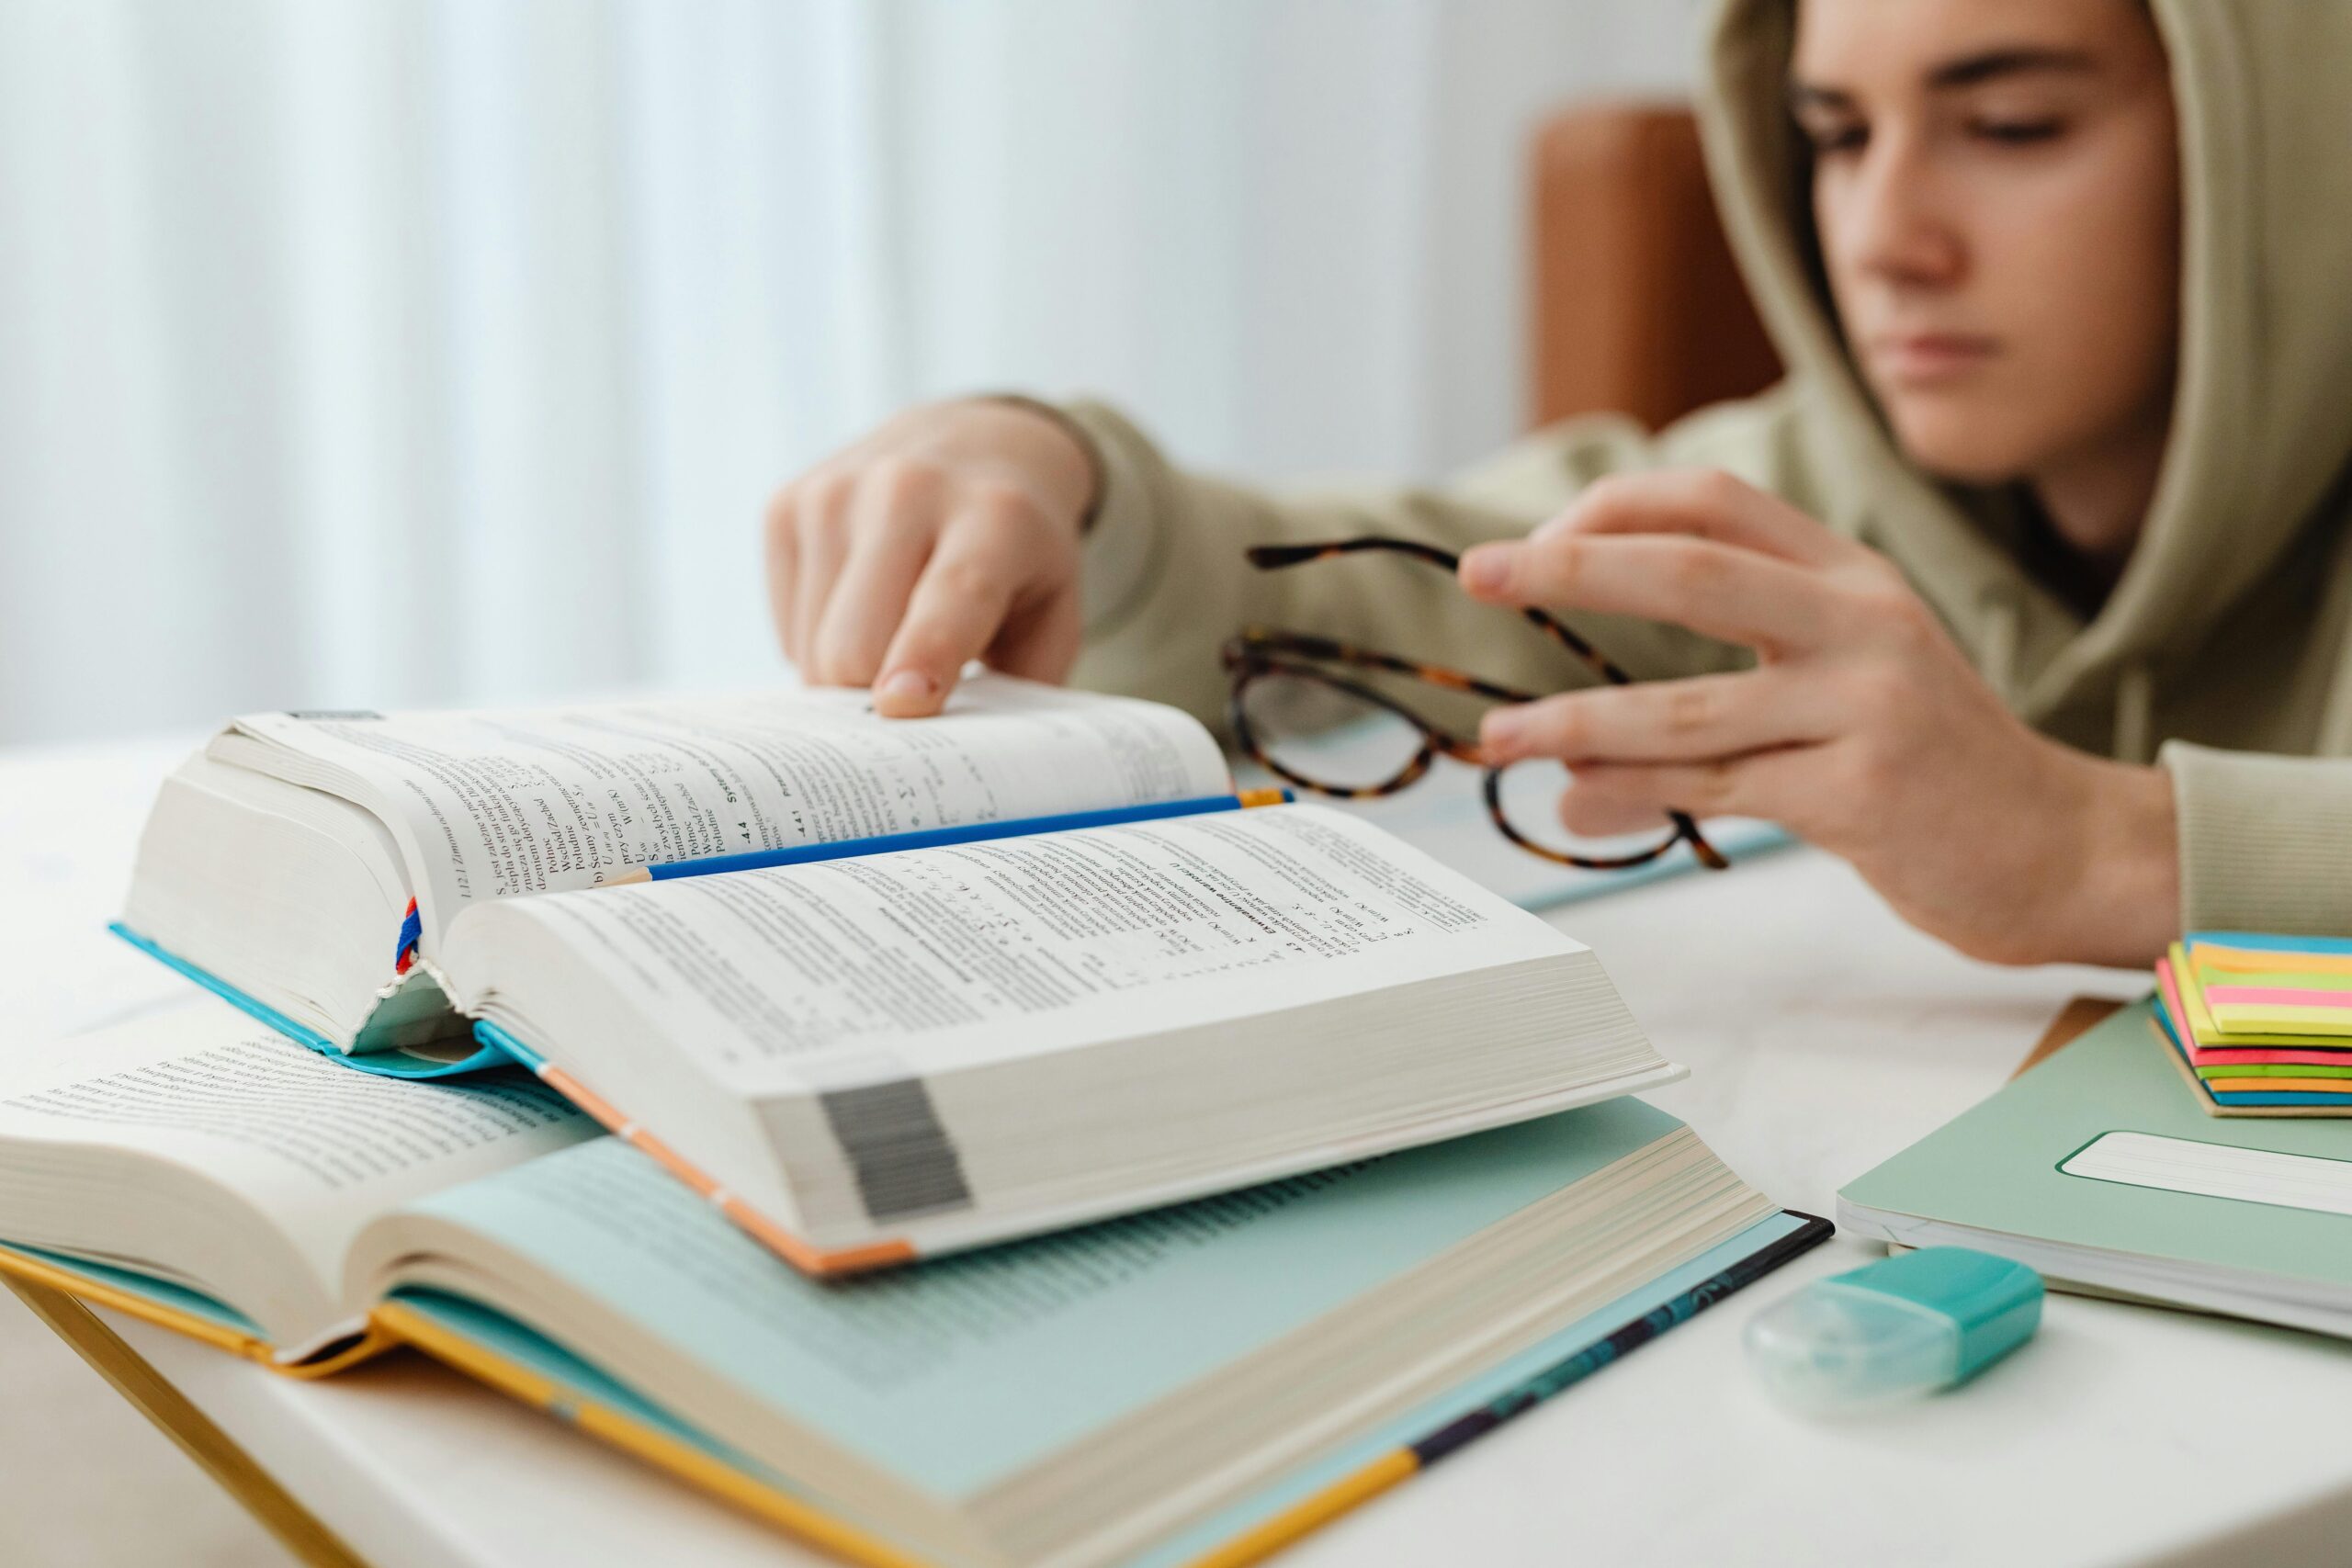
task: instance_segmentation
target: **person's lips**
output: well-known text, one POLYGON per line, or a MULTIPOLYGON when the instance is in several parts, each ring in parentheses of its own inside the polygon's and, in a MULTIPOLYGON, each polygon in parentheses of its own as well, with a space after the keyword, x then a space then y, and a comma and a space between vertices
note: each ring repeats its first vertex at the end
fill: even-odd
POLYGON ((1997 341, 1987 335, 1952 333, 1899 333, 1873 335, 1868 345, 1872 363, 1883 378, 1901 387, 1926 387, 1954 380, 1978 370, 1999 352, 1997 341))

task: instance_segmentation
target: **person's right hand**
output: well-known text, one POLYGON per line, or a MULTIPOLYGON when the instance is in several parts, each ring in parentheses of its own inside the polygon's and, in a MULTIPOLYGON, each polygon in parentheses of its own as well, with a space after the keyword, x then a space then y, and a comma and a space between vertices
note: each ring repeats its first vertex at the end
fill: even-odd
POLYGON ((977 657, 1007 672, 1056 682, 1067 674, 1080 649, 1079 535, 1100 482, 1091 452, 1059 419, 1015 401, 977 399, 922 406, 905 412, 784 487, 767 508, 767 571, 774 614, 787 655, 809 682, 872 686, 875 710, 889 717, 938 713, 967 660, 977 657))

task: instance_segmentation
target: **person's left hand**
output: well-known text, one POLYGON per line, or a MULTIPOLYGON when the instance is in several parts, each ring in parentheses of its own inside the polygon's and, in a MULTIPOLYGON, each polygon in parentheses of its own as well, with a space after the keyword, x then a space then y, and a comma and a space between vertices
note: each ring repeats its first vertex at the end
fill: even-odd
POLYGON ((2104 761, 2039 735, 2007 710, 1889 560, 1776 499, 1716 471, 1627 474, 1601 480, 1523 541, 1482 545, 1463 558, 1460 581, 1472 595, 1498 604, 1620 614, 1674 623, 1756 650, 1758 666, 1741 672, 1586 689, 1488 713, 1479 737, 1489 762, 1554 757, 1573 774, 1559 812, 1572 832, 1604 835, 1657 824, 1666 809, 1766 818, 1849 861, 1905 919, 1974 956, 2015 964, 2062 960, 2145 965, 2177 931, 2177 851, 2170 779, 2162 769, 2104 761))

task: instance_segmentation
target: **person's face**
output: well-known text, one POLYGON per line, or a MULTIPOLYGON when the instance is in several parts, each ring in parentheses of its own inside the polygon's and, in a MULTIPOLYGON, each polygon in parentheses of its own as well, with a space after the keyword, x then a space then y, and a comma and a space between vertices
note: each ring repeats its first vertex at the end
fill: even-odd
POLYGON ((1790 107, 1814 151, 1812 208, 1840 325, 1862 373, 1910 459, 1939 477, 1985 484, 2035 477, 2120 443, 2162 437, 2169 418, 2177 333, 2180 221, 2175 120, 2166 61, 2143 0, 1801 0, 1790 85, 1790 107))

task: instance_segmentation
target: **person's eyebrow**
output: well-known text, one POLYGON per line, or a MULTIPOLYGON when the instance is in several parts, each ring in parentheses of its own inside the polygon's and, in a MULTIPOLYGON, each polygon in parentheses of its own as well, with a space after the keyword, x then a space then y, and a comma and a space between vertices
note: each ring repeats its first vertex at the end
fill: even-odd
MULTIPOLYGON (((2013 46, 1991 49, 1943 62, 1929 70, 1925 80, 1931 89, 1956 89, 2015 75, 2048 73, 2073 74, 2089 73, 2099 68, 2097 59, 2087 51, 2045 47, 2013 46)), ((1786 89, 1787 106, 1792 113, 1809 108, 1831 111, 1850 111, 1857 106, 1853 94, 1837 86, 1792 79, 1786 89)))
POLYGON ((2098 61, 2087 51, 2052 48, 2012 47, 1989 50, 1954 59, 1938 65, 1928 73, 1927 83, 1932 88, 1952 88, 1974 85, 1994 79, 2026 73, 2087 73, 2098 70, 2098 61))

